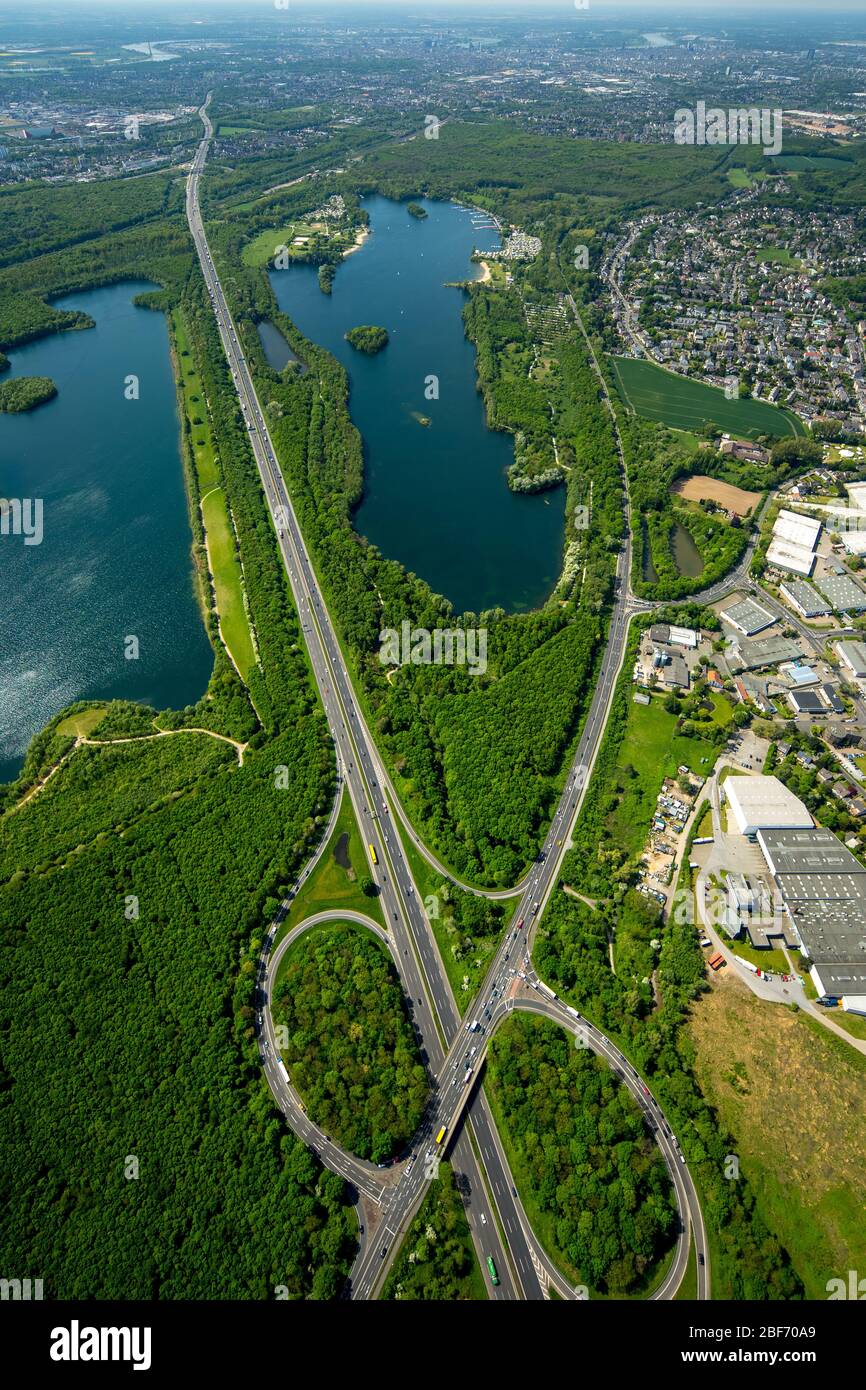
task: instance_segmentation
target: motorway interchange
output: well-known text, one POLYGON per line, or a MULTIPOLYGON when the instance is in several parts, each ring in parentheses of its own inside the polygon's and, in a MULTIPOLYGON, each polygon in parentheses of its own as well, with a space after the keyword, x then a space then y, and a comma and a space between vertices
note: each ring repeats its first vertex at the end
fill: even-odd
MULTIPOLYGON (((257 1012, 260 1053, 269 1085, 289 1124, 325 1165, 342 1176, 356 1193, 360 1244, 346 1293, 353 1299, 375 1298, 435 1172, 437 1155, 448 1149, 481 1267, 492 1257, 501 1282, 487 1291, 495 1299, 540 1299, 551 1285, 562 1298, 581 1298, 541 1248, 526 1218, 479 1078, 490 1036, 512 1008, 525 1008, 556 1021, 612 1066, 643 1112, 668 1165, 681 1217, 674 1260, 652 1298, 673 1298, 683 1278, 694 1232, 698 1299, 710 1297, 710 1272, 705 1228, 695 1185, 680 1147, 651 1091, 613 1042, 556 997, 531 969, 531 936, 554 888, 601 742, 634 613, 650 608, 629 593, 628 537, 618 556, 616 597, 596 689, 566 783, 538 860, 518 888, 489 896, 519 896, 519 904, 473 1004, 462 1021, 395 823, 398 819, 423 855, 443 874, 452 877, 420 843, 402 809, 363 716, 281 473, 249 369, 207 243, 199 203, 199 184, 213 132, 207 112, 209 97, 200 111, 205 131, 187 183, 187 216, 243 413, 335 748, 339 787, 329 826, 294 890, 306 882, 328 841, 342 795, 349 795, 364 842, 376 852, 370 864, 388 932, 361 914, 332 912, 308 918, 271 949, 290 902, 284 904, 268 931, 259 970, 257 1012), (432 1079, 430 1104, 408 1157, 383 1171, 343 1151, 309 1119, 279 1057, 268 1001, 282 954, 303 931, 323 920, 352 920, 376 933, 388 948, 401 980, 432 1079)), ((736 582, 735 575, 697 600, 711 601, 736 582)))

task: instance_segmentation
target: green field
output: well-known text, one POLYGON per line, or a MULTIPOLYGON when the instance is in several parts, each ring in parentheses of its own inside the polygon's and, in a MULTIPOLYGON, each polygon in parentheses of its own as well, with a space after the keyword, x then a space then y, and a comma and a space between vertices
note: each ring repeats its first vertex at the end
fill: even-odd
POLYGON ((793 257, 787 249, 776 247, 766 247, 757 252, 756 259, 758 263, 774 263, 783 265, 800 270, 803 263, 797 258, 793 257))
POLYGON ((314 871, 296 897, 278 932, 275 944, 287 933, 308 917, 325 910, 353 910, 365 914, 381 925, 386 924, 377 898, 364 895, 360 886, 361 880, 371 873, 350 797, 341 791, 341 805, 329 843, 314 871), (336 855, 339 847, 339 858, 345 861, 342 865, 336 855))
POLYGON ((247 679, 257 660, 244 600, 242 575, 221 478, 201 381, 189 345, 189 337, 180 310, 172 314, 172 321, 184 410, 190 425, 190 445, 195 466, 203 521, 222 637, 229 654, 242 678, 247 679))
POLYGON ((763 435, 780 437, 793 434, 805 435, 805 428, 794 414, 771 405, 750 399, 729 400, 721 389, 679 376, 643 359, 610 357, 619 391, 624 401, 638 414, 681 430, 700 430, 711 420, 736 437, 753 438, 763 435))
POLYGON ((764 172, 749 170, 741 167, 737 167, 728 169, 727 176, 730 182, 734 187, 741 188, 749 187, 768 176, 764 172))
POLYGON ((664 710, 662 696, 654 696, 649 707, 630 703, 627 728, 617 759, 617 779, 622 787, 615 810, 607 822, 607 827, 614 841, 635 854, 644 843, 664 777, 676 778, 679 765, 687 765, 692 772, 704 779, 708 776, 715 760, 715 746, 699 737, 685 737, 677 732, 677 717, 664 710))

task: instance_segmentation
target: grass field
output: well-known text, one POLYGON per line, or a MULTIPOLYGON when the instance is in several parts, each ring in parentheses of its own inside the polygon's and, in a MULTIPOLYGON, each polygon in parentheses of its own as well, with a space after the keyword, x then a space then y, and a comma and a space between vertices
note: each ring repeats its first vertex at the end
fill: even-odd
POLYGON ((767 177, 765 173, 758 171, 748 170, 741 167, 736 167, 727 170, 727 178, 734 187, 741 188, 747 188, 767 177))
POLYGON ((797 258, 793 257, 787 249, 775 247, 766 247, 758 251, 756 258, 758 263, 774 263, 783 265, 800 270, 803 263, 797 258))
POLYGON ((726 431, 737 437, 754 439, 763 434, 776 437, 805 434, 805 428, 796 416, 769 404, 751 399, 729 400, 722 389, 679 376, 643 359, 610 357, 618 387, 624 402, 638 414, 681 430, 701 430, 708 421, 713 421, 726 431))
POLYGON ((246 679, 256 664, 256 654, 244 602, 242 574, 224 493, 202 385, 189 345, 189 339, 181 312, 175 309, 171 317, 180 373, 184 409, 190 424, 190 439, 195 466, 221 633, 230 655, 242 677, 246 679))
POLYGON ((676 730, 677 717, 664 711, 661 697, 653 696, 649 707, 630 703, 628 724, 617 760, 617 778, 624 789, 607 824, 612 839, 633 855, 643 846, 664 776, 676 777, 678 765, 684 764, 703 778, 708 777, 715 756, 713 746, 700 738, 680 736, 676 730), (625 770, 630 766, 637 773, 637 777, 630 777, 625 770))
POLYGON ((866 1059, 805 1016, 756 999, 733 974, 724 971, 694 1010, 688 1032, 697 1049, 696 1069, 702 1089, 736 1138, 736 1151, 766 1223, 786 1247, 810 1298, 826 1300, 828 1278, 846 1276, 847 1269, 866 1269, 866 1222, 862 1219, 866 1197, 866 1059))
POLYGON ((359 886, 363 877, 371 873, 360 833, 358 829, 350 797, 343 791, 341 804, 336 823, 327 847, 315 870, 298 894, 276 937, 275 944, 288 932, 308 917, 325 910, 353 910, 366 914, 380 925, 385 925, 378 899, 365 896, 359 886), (341 864, 335 855, 338 850, 345 863, 341 864))
POLYGON ((107 706, 97 706, 68 716, 57 725, 56 734, 64 736, 72 736, 89 737, 102 721, 106 713, 107 706))

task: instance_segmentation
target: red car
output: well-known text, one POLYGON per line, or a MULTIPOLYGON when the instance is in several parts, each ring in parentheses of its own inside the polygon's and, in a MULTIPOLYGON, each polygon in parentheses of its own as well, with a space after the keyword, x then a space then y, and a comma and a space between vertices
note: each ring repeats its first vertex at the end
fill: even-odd
POLYGON ((524 918, 520 918, 516 924, 516 929, 518 930, 524 927, 524 918))

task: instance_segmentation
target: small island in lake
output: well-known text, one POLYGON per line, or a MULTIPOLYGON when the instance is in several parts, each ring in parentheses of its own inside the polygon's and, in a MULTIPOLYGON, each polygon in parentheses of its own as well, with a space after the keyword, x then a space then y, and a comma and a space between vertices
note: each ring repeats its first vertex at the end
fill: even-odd
POLYGON ((0 385, 0 413, 19 413, 33 409, 57 395, 57 388, 53 381, 46 377, 21 377, 0 385))
POLYGON ((345 338, 353 348, 371 355, 380 352, 387 344, 390 338, 387 332, 383 327, 369 325, 355 327, 346 332, 345 338))
POLYGON ((410 202, 407 206, 407 211, 411 217, 421 220, 428 218, 428 214, 426 210, 418 204, 414 202, 410 202))

